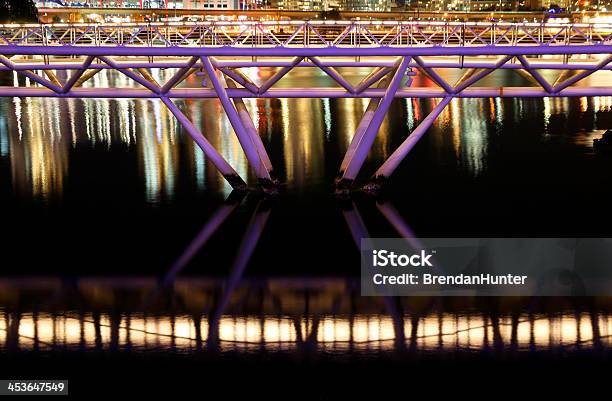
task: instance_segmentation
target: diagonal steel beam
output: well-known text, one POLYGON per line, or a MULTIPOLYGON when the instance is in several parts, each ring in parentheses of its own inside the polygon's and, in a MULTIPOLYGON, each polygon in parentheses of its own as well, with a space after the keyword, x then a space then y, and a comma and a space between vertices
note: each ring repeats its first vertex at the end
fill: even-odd
POLYGON ((193 66, 198 60, 198 56, 191 57, 186 66, 183 67, 177 72, 162 86, 161 91, 162 94, 166 94, 170 90, 180 83, 190 72, 193 66))
POLYGON ((352 184, 363 164, 379 130, 382 123, 406 72, 410 61, 410 57, 404 57, 396 70, 367 128, 356 146, 354 155, 348 163, 342 175, 341 179, 336 183, 337 193, 345 193, 349 191, 352 184))
POLYGON ((261 85, 258 91, 258 94, 262 94, 266 92, 276 83, 297 65, 303 60, 303 57, 294 57, 292 60, 290 65, 283 67, 265 82, 261 85))
POLYGON ((55 84, 41 77, 32 71, 28 70, 17 70, 15 63, 8 59, 6 56, 0 55, 0 62, 11 70, 15 71, 20 74, 45 87, 57 93, 61 93, 61 86, 55 84))
MULTIPOLYGON (((350 162, 354 156, 356 149, 372 120, 380 103, 381 98, 371 98, 364 113, 342 161, 339 174, 337 179, 340 180, 350 162)), ((388 76, 381 80, 378 86, 379 89, 388 88, 390 77, 388 76)))
POLYGON ((53 72, 54 71, 46 69, 42 71, 44 72, 44 73, 51 82, 55 85, 59 87, 61 87, 63 86, 59 79, 57 77, 53 72))
POLYGON ((359 94, 380 80, 385 77, 391 72, 398 66, 400 61, 398 60, 394 67, 378 67, 373 70, 370 74, 362 79, 360 83, 355 86, 355 93, 359 94))
POLYGON ((236 68, 224 67, 219 69, 220 71, 230 78, 238 83, 251 92, 255 94, 259 92, 260 88, 247 76, 238 69, 236 68))
POLYGON ((75 85, 83 75, 94 60, 94 56, 88 56, 85 61, 78 70, 76 70, 62 87, 62 93, 66 93, 70 91, 75 85))
POLYGON ((479 69, 469 76, 464 79, 460 79, 455 86, 452 93, 456 94, 480 80, 494 71, 500 68, 512 58, 512 56, 505 56, 498 59, 493 68, 489 69, 479 69))
MULTIPOLYGON (((273 167, 267 152, 250 115, 242 98, 233 98, 233 101, 238 113, 250 136, 265 167, 271 176, 273 175, 273 167)), ((228 88, 236 89, 236 84, 230 79, 226 80, 228 88)))
POLYGON ((204 153, 207 159, 210 160, 234 189, 243 191, 247 189, 247 185, 234 169, 210 143, 194 125, 184 113, 167 97, 161 95, 160 99, 172 113, 178 121, 201 149, 204 153))
POLYGON ((244 151, 249 163, 254 170, 258 179, 264 190, 275 187, 269 172, 259 154, 257 148, 243 122, 236 108, 228 96, 226 88, 223 86, 209 58, 203 56, 201 59, 208 76, 232 126, 244 151))
POLYGON ((147 68, 137 68, 137 70, 140 74, 144 78, 154 86, 154 87, 159 88, 158 91, 161 92, 161 86, 157 81, 152 75, 147 68))
POLYGON ((428 130, 439 115, 443 111, 453 98, 452 96, 447 96, 429 113, 397 149, 396 149, 376 172, 370 180, 370 182, 364 186, 364 190, 375 193, 379 191, 381 187, 404 159, 416 144, 428 130))
POLYGON ((419 56, 414 56, 413 58, 415 62, 419 65, 422 71, 424 71, 429 78, 448 93, 451 94, 453 93, 453 89, 433 68, 429 67, 423 59, 419 56))
POLYGON ((612 55, 608 55, 607 57, 603 59, 596 65, 595 69, 591 70, 584 71, 574 76, 559 84, 553 88, 553 92, 557 93, 568 87, 585 78, 589 76, 595 72, 608 65, 612 60, 612 55))
POLYGON ((151 91, 157 94, 161 94, 161 88, 143 77, 135 73, 130 69, 125 68, 121 68, 116 62, 109 57, 102 56, 97 57, 103 62, 122 73, 151 91))
POLYGON ((350 93, 355 93, 356 91, 354 87, 340 74, 339 74, 335 68, 327 66, 325 66, 323 62, 317 57, 310 57, 310 59, 315 65, 329 76, 340 85, 346 89, 350 93))
POLYGON ((550 93, 554 93, 553 87, 548 82, 537 70, 532 67, 524 55, 518 55, 517 58, 523 66, 533 77, 546 92, 550 93))
POLYGON ((552 85, 554 89, 554 87, 556 87, 563 82, 569 78, 570 78, 579 73, 583 71, 581 70, 571 70, 567 69, 569 70, 562 70, 555 80, 552 85))
MULTIPOLYGON (((101 71, 103 70, 99 69, 89 69, 85 72, 84 72, 82 76, 77 80, 73 86, 73 88, 75 88, 80 86, 101 71)), ((71 91, 66 92, 67 93, 71 91)))

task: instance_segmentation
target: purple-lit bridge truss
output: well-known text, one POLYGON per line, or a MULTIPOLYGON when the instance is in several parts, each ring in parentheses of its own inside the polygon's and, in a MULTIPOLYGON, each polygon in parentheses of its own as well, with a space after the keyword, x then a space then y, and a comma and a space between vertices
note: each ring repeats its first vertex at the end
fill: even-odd
POLYGON ((273 167, 243 100, 247 98, 366 98, 370 101, 342 162, 336 184, 339 191, 347 191, 353 185, 394 98, 437 98, 442 99, 375 173, 365 188, 375 190, 388 178, 453 98, 593 96, 612 96, 612 75, 603 86, 578 85, 594 72, 612 70, 612 24, 504 23, 500 22, 326 21, 268 21, 200 22, 196 23, 0 25, 0 70, 17 72, 37 84, 29 87, 0 87, 0 96, 76 97, 81 98, 158 98, 164 103, 191 137, 234 188, 245 189, 246 183, 177 106, 174 100, 184 98, 218 98, 246 155, 248 162, 265 190, 273 190, 275 184, 273 167), (295 68, 319 69, 330 77, 338 87, 275 87, 278 81, 295 68), (528 80, 530 87, 484 87, 475 84, 497 69, 511 69, 528 80), (83 87, 94 75, 105 69, 118 70, 140 87, 83 87), (243 69, 253 67, 276 67, 275 73, 264 82, 254 82, 243 69), (351 83, 339 71, 363 66, 370 70, 357 83, 351 83), (179 86, 188 76, 198 71, 204 76, 202 88, 179 86), (462 75, 451 84, 441 76, 440 69, 458 69, 462 75), (170 68, 174 74, 165 82, 158 82, 150 71, 170 68), (416 87, 415 74, 424 74, 435 86, 416 87), (71 70, 67 79, 59 80, 57 70, 71 70))

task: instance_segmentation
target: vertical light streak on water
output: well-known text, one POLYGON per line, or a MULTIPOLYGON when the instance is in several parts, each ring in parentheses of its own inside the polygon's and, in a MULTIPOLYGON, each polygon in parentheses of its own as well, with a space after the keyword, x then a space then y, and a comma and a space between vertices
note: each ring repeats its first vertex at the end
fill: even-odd
MULTIPOLYGON (((155 122, 155 129, 156 139, 158 143, 161 143, 163 139, 163 134, 162 130, 163 124, 162 125, 161 107, 160 102, 152 101, 152 109, 153 115, 155 122)), ((147 116, 143 117, 147 119, 147 116)))
POLYGON ((494 102, 495 104, 495 120, 498 125, 499 128, 503 122, 504 114, 504 104, 501 98, 495 98, 494 102))
POLYGON ((588 98, 586 97, 580 97, 579 99, 580 107, 580 111, 583 113, 587 111, 588 109, 588 98))
POLYGON ((76 99, 67 99, 68 109, 68 116, 70 123, 71 134, 71 139, 72 147, 75 148, 77 143, 77 136, 76 121, 77 117, 76 114, 75 105, 76 99))
MULTIPOLYGON (((196 185, 199 190, 204 190, 206 187, 206 161, 204 153, 198 145, 190 138, 186 140, 190 145, 193 152, 195 165, 195 175, 196 185)), ((190 111, 189 114, 195 127, 199 129, 202 134, 202 115, 200 112, 201 102, 195 102, 193 101, 188 103, 190 111)))
POLYGON ((8 126, 7 113, 5 103, 2 103, 0 110, 0 157, 8 157, 9 153, 9 147, 8 126))
POLYGON ((463 108, 466 99, 454 99, 450 101, 448 107, 449 111, 452 143, 454 152, 457 159, 460 157, 461 149, 461 117, 460 102, 463 108))
POLYGON ((147 100, 138 100, 138 113, 144 117, 140 120, 143 125, 141 130, 142 134, 139 142, 142 153, 141 159, 144 166, 145 190, 145 197, 148 203, 156 203, 160 200, 158 196, 160 183, 160 174, 158 170, 158 158, 156 151, 154 136, 149 118, 145 117, 148 115, 148 108, 151 103, 147 100))
MULTIPOLYGON (((101 99, 96 101, 97 106, 100 117, 98 128, 100 132, 100 140, 106 143, 109 150, 111 145, 110 124, 110 118, 109 101, 105 99, 101 99)), ((107 72, 101 76, 101 83, 102 87, 110 87, 109 71, 105 71, 107 72)))
MULTIPOLYGON (((338 112, 335 113, 337 132, 339 138, 338 142, 343 146, 340 149, 341 152, 345 152, 352 140, 356 132, 358 122, 361 120, 363 114, 359 109, 360 103, 358 99, 335 99, 335 105, 338 112)), ((326 134, 326 139, 330 139, 326 134)), ((324 114, 324 119, 327 118, 324 114)))
MULTIPOLYGON (((330 137, 332 122, 330 104, 330 99, 328 98, 324 98, 323 100, 322 98, 323 112, 323 118, 325 130, 325 137, 327 141, 330 141, 330 137)), ((350 116, 351 120, 355 117, 351 116, 350 116)))
POLYGON ((288 115, 283 117, 284 142, 283 146, 286 166, 287 180, 290 184, 301 190, 308 181, 315 182, 322 179, 324 172, 324 131, 323 116, 318 99, 293 99, 285 104, 281 112, 288 115))
POLYGON ((134 143, 137 143, 137 134, 136 113, 136 105, 135 100, 131 100, 129 104, 130 104, 130 113, 132 132, 132 139, 134 143))
POLYGON ((94 136, 96 140, 94 144, 98 142, 104 142, 104 126, 102 113, 99 99, 95 99, 93 102, 94 111, 95 115, 94 136))
POLYGON ((164 165, 165 187, 166 196, 170 199, 174 198, 175 188, 175 183, 176 175, 175 167, 178 163, 179 150, 176 142, 175 141, 175 127, 173 117, 167 108, 163 107, 163 109, 161 100, 155 100, 154 103, 156 104, 160 114, 160 119, 162 123, 162 131, 164 139, 162 148, 164 153, 163 161, 164 165), (172 117, 172 123, 169 121, 172 117))
POLYGON ((462 104, 461 124, 460 128, 461 136, 461 146, 462 162, 466 163, 467 170, 474 176, 478 176, 485 167, 486 150, 487 120, 483 118, 485 106, 483 99, 464 99, 473 104, 462 104))
POLYGON ((103 98, 100 102, 101 107, 103 111, 103 115, 105 139, 107 144, 108 149, 110 149, 112 144, 111 127, 111 111, 110 113, 111 102, 103 98))
POLYGON ((517 124, 523 119, 523 108, 524 110, 523 103, 523 99, 521 98, 512 98, 513 108, 514 111, 513 116, 513 121, 516 125, 517 124))
POLYGON ((119 111, 118 115, 119 119, 119 132, 121 140, 125 145, 129 146, 131 142, 130 133, 131 129, 130 124, 130 104, 131 100, 121 99, 117 99, 116 101, 119 111))
MULTIPOLYGON (((544 116, 543 114, 544 122, 544 127, 546 131, 548 129, 551 113, 550 97, 544 97, 542 100, 544 107, 544 116)), ((545 133, 548 134, 548 132, 545 133)))
MULTIPOLYGON (((13 102, 15 106, 15 110, 17 123, 18 135, 19 141, 21 141, 23 135, 22 122, 21 99, 18 97, 14 97, 13 102)), ((13 73, 13 78, 14 86, 17 87, 19 86, 18 78, 18 74, 15 70, 13 73)))
POLYGON ((54 98, 48 98, 46 110, 51 110, 52 122, 52 131, 53 143, 62 141, 61 115, 61 110, 63 107, 64 103, 58 99, 54 98))
POLYGON ((410 134, 413 130, 415 121, 414 108, 412 100, 413 99, 405 99, 405 107, 407 115, 406 121, 406 125, 410 134))
POLYGON ((92 142, 92 131, 93 129, 92 110, 91 106, 92 102, 90 99, 84 99, 83 102, 85 121, 86 131, 86 135, 89 142, 92 142))

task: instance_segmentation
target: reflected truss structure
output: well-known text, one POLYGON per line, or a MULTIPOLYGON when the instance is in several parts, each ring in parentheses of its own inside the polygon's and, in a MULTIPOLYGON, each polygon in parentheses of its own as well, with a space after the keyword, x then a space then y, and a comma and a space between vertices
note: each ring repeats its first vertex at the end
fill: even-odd
POLYGON ((602 87, 581 82, 599 70, 606 75, 612 67, 612 24, 579 24, 369 21, 236 21, 228 22, 110 24, 0 25, 0 71, 10 71, 28 78, 34 86, 0 86, 0 96, 74 97, 81 98, 157 98, 164 103, 191 137, 235 189, 246 189, 246 183, 176 105, 175 100, 189 98, 218 98, 261 185, 266 191, 274 191, 276 183, 273 167, 243 100, 247 98, 366 98, 370 101, 340 167, 337 183, 338 191, 344 193, 352 187, 394 98, 437 98, 442 99, 375 173, 365 188, 375 191, 384 183, 453 98, 593 96, 612 96, 612 79, 604 80, 602 87), (280 87, 276 84, 291 71, 302 67, 327 76, 336 87, 280 87), (480 81, 496 70, 513 70, 530 86, 499 87, 481 86, 480 81), (115 70, 132 80, 127 87, 104 87, 84 85, 102 70, 115 70), (276 72, 263 81, 251 77, 246 68, 273 68, 276 72), (188 87, 183 82, 193 73, 202 77, 202 87, 188 87), (454 83, 446 80, 442 69, 457 71, 459 77, 454 83), (173 72, 167 82, 160 82, 157 71, 169 69, 173 72), (424 76, 426 80, 414 80, 416 74, 424 76))

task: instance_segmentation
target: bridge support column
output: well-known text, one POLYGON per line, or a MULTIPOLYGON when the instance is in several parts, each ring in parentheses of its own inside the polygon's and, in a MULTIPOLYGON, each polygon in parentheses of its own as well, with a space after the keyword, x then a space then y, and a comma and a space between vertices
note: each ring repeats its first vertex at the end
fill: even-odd
POLYGON ((346 194, 350 189, 366 158, 395 95, 407 70, 410 61, 410 57, 404 57, 395 72, 384 94, 372 115, 371 120, 363 133, 357 140, 352 157, 348 160, 340 178, 336 183, 336 192, 339 194, 346 194))
MULTIPOLYGON (((242 98, 233 98, 234 104, 243 124, 245 127, 250 137, 265 168, 272 178, 274 175, 273 167, 262 140, 257 130, 242 98)), ((228 88, 236 88, 235 83, 230 79, 226 80, 228 88)))
POLYGON ((447 96, 428 114, 414 130, 404 141, 391 155, 376 172, 369 182, 363 189, 367 192, 375 193, 379 191, 384 183, 396 169, 416 144, 432 125, 435 120, 451 101, 453 97, 447 96))
POLYGON ((257 149, 257 145, 254 142, 239 113, 234 104, 229 97, 226 89, 222 84, 216 73, 215 69, 208 57, 202 55, 201 59, 208 76, 219 98, 231 124, 236 134, 249 163, 254 170, 261 186, 265 192, 276 192, 276 185, 272 180, 269 172, 257 149))
MULTIPOLYGON (((363 115, 343 159, 338 176, 337 181, 341 180, 341 178, 350 162, 354 156, 357 146, 361 141, 376 112, 376 110, 380 103, 381 98, 372 98, 369 102, 366 110, 363 115)), ((385 78, 379 83, 378 87, 379 89, 386 88, 389 82, 389 78, 385 78)))
POLYGON ((161 100, 184 128, 191 137, 201 149, 205 155, 221 173, 233 188, 240 191, 244 191, 248 188, 245 182, 235 170, 211 144, 193 124, 168 97, 161 96, 161 100))

